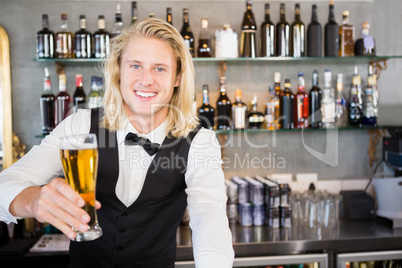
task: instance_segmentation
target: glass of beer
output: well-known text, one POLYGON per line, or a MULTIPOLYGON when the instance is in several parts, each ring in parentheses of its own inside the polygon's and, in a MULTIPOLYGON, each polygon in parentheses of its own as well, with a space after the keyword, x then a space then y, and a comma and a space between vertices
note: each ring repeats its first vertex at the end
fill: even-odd
POLYGON ((102 230, 98 223, 95 205, 95 194, 98 165, 98 157, 97 140, 95 134, 84 134, 82 135, 78 135, 68 136, 61 138, 60 149, 61 159, 65 178, 68 183, 85 201, 84 210, 90 215, 89 230, 85 232, 81 232, 74 228, 72 228, 78 236, 73 240, 78 242, 85 241, 90 241, 99 238, 102 234, 102 230))

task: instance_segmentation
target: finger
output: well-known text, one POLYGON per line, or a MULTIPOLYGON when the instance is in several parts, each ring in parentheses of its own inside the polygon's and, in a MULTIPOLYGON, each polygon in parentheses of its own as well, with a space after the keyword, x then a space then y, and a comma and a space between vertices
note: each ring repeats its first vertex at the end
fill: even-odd
POLYGON ((48 185, 53 187, 73 203, 80 207, 82 207, 85 205, 85 201, 64 179, 60 178, 55 178, 57 179, 52 180, 52 182, 48 185))
POLYGON ((101 203, 100 202, 96 200, 95 203, 95 207, 97 210, 101 208, 101 203))

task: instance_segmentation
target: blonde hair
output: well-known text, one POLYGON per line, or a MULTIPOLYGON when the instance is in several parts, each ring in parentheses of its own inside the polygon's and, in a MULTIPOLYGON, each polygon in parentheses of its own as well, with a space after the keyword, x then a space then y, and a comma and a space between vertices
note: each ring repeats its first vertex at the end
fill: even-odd
POLYGON ((170 101, 167 117, 167 135, 175 137, 186 137, 190 131, 197 126, 198 120, 192 109, 192 105, 194 98, 194 69, 191 56, 182 36, 175 28, 165 21, 157 18, 148 18, 137 22, 126 29, 119 35, 113 38, 110 45, 110 53, 104 65, 105 87, 104 104, 104 116, 101 121, 100 125, 110 131, 115 131, 122 127, 125 120, 125 115, 122 96, 120 90, 120 64, 123 51, 133 36, 139 36, 149 38, 155 38, 167 42, 172 48, 177 60, 177 64, 176 77, 181 75, 181 81, 179 86, 174 89, 173 95, 170 101))

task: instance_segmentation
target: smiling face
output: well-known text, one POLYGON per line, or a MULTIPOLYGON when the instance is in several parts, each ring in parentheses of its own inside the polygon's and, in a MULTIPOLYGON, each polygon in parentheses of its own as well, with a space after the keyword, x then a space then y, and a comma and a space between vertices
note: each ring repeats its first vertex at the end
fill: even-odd
POLYGON ((173 94, 174 88, 180 85, 180 77, 176 73, 177 66, 176 57, 170 45, 166 42, 155 38, 140 37, 136 37, 132 37, 123 52, 121 57, 120 76, 120 88, 124 104, 124 109, 131 122, 138 131, 143 132, 149 132, 144 125, 145 121, 149 128, 152 123, 153 128, 158 127, 166 118, 168 111, 168 106, 173 94))

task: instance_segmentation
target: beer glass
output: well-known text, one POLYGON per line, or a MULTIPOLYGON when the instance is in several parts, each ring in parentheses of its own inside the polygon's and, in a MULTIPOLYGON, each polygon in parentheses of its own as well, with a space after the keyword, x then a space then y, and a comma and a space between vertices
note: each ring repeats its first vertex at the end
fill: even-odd
POLYGON ((82 135, 78 135, 68 136, 61 138, 60 149, 61 160, 66 181, 85 201, 84 210, 90 215, 89 230, 85 232, 81 232, 74 228, 72 228, 75 232, 77 236, 73 241, 77 241, 77 242, 94 240, 102 236, 102 230, 98 223, 95 205, 95 193, 98 163, 98 157, 97 140, 95 134, 86 134, 82 135))

